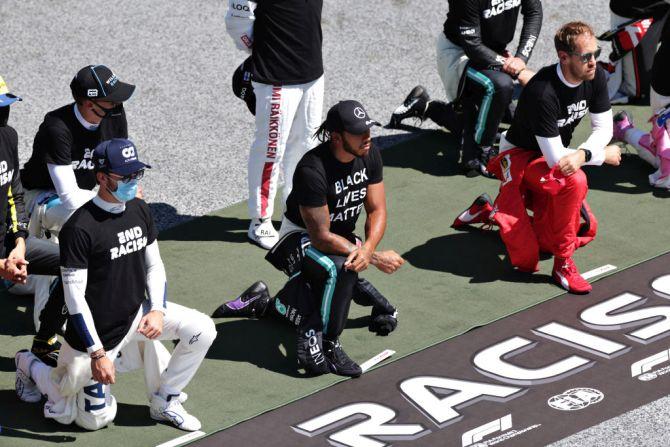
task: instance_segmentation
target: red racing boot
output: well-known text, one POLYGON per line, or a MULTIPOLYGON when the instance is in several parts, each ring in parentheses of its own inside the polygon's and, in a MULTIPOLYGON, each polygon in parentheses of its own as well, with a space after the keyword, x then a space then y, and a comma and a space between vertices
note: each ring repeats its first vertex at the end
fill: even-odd
POLYGON ((561 258, 555 257, 552 275, 556 283, 570 292, 576 294, 587 294, 592 290, 592 286, 581 276, 572 258, 561 258))
POLYGON ((457 229, 469 225, 480 223, 490 223, 490 215, 493 209, 493 204, 488 194, 482 193, 470 206, 470 207, 463 212, 456 218, 451 227, 457 229))

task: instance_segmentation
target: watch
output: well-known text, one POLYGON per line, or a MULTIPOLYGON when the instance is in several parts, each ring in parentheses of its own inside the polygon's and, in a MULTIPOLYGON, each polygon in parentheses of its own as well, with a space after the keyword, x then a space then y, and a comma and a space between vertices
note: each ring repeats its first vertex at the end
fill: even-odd
POLYGON ((592 153, 590 150, 582 148, 578 149, 581 150, 585 153, 585 162, 589 162, 590 161, 592 157, 592 153))

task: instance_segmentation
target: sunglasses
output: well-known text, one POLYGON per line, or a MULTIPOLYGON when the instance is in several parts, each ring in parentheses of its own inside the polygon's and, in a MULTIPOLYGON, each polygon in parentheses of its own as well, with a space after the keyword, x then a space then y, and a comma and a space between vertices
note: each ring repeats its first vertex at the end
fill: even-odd
POLYGON ((578 56, 580 60, 583 64, 589 63, 592 57, 597 61, 602 51, 602 50, 599 46, 594 52, 582 53, 570 52, 569 54, 574 56, 578 56))
POLYGON ((116 174, 111 173, 107 173, 108 176, 113 179, 117 181, 120 181, 124 183, 127 183, 133 180, 140 180, 144 177, 145 171, 146 170, 142 169, 125 176, 120 176, 116 174))

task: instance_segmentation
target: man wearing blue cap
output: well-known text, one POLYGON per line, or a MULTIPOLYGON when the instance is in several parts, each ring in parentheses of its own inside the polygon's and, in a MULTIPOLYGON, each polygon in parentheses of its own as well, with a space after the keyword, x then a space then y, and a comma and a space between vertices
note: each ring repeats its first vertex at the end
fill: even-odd
POLYGON ((284 288, 271 300, 265 283, 256 282, 237 299, 222 305, 214 313, 215 317, 251 316, 260 317, 275 311, 298 328, 298 361, 308 372, 315 374, 331 373, 355 377, 362 374, 361 368, 343 350, 338 338, 344 330, 351 301, 373 307, 370 330, 385 335, 397 327, 396 309, 367 281, 357 276, 371 264, 389 275, 402 266, 404 260, 394 250, 376 251, 385 231, 387 217, 381 153, 371 143, 370 128, 380 123, 370 118, 359 101, 348 100, 340 102, 331 108, 316 135, 322 143, 305 155, 298 164, 293 179, 293 188, 288 198, 280 232, 281 239, 265 258, 291 277, 284 288), (362 208, 366 209, 365 242, 353 233, 362 208))
POLYGON ((69 320, 57 368, 53 369, 40 362, 29 352, 21 351, 16 354, 17 376, 17 394, 22 401, 37 402, 46 393, 45 416, 64 424, 76 423, 83 428, 91 430, 102 428, 115 418, 116 402, 108 387, 115 382, 114 360, 121 349, 132 341, 166 340, 180 339, 167 365, 160 373, 157 390, 151 397, 150 415, 154 419, 168 422, 183 430, 192 431, 200 429, 200 422, 182 407, 183 395, 181 391, 191 380, 216 336, 216 330, 210 318, 200 312, 166 301, 166 273, 158 250, 157 231, 149 208, 143 200, 136 198, 138 183, 148 166, 139 160, 136 147, 129 140, 113 139, 96 146, 92 159, 99 188, 96 196, 77 210, 62 228, 60 235, 61 270, 69 320))

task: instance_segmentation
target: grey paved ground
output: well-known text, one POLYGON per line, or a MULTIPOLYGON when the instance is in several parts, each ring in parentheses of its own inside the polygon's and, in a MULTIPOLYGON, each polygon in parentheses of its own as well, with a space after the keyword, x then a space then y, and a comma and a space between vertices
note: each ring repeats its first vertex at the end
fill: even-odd
MULTIPOLYGON (((246 161, 254 124, 244 105, 232 95, 229 84, 231 73, 244 57, 230 42, 222 25, 226 1, 118 0, 112 3, 88 0, 1 0, 0 7, 3 24, 2 74, 13 91, 23 96, 26 101, 13 108, 11 121, 20 133, 20 151, 22 162, 30 156, 33 135, 46 112, 70 101, 68 84, 77 69, 92 62, 110 65, 121 79, 138 84, 137 92, 127 106, 131 136, 142 151, 142 156, 156 166, 144 183, 148 201, 159 205, 161 227, 246 199, 246 161)), ((380 121, 387 121, 390 112, 416 82, 424 84, 434 96, 440 96, 442 87, 436 72, 434 43, 446 13, 446 0, 365 0, 327 0, 323 17, 326 82, 325 108, 342 98, 359 98, 380 121)), ((556 445, 670 445, 663 423, 670 421, 667 398, 575 436, 556 445)), ((553 62, 552 34, 560 23, 577 18, 589 21, 599 31, 606 29, 609 21, 606 0, 545 0, 545 20, 542 34, 530 65, 534 68, 553 62)), ((408 137, 404 131, 381 130, 383 146, 408 137)))

